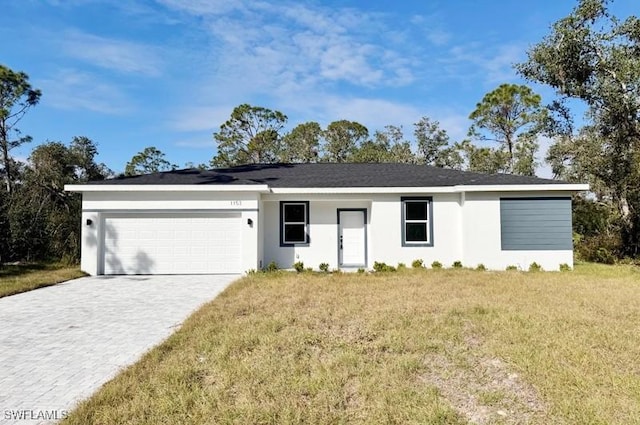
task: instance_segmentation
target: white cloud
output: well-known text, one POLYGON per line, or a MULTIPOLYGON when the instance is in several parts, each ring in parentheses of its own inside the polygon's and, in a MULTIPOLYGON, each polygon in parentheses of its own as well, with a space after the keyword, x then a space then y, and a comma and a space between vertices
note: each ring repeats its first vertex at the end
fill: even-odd
POLYGON ((121 40, 117 40, 98 36, 78 31, 67 31, 61 41, 62 48, 67 56, 101 67, 123 73, 136 73, 151 76, 157 76, 161 73, 162 61, 157 47, 121 40))
POLYGON ((548 137, 543 136, 538 139, 539 149, 537 159, 540 164, 536 172, 539 177, 548 178, 553 178, 553 173, 551 167, 546 161, 545 163, 545 158, 549 149, 554 142, 554 140, 548 137))
POLYGON ((159 3, 170 8, 183 11, 195 15, 221 15, 235 10, 244 8, 242 1, 236 0, 155 0, 159 3))
POLYGON ((440 60, 450 78, 454 79, 467 80, 480 78, 486 84, 492 84, 516 80, 517 76, 512 66, 524 58, 525 47, 519 44, 511 42, 502 44, 492 44, 486 45, 476 42, 461 45, 456 45, 450 48, 447 57, 440 60))
POLYGON ((213 151, 215 144, 210 134, 208 137, 184 139, 179 140, 174 142, 173 145, 179 147, 188 148, 203 149, 207 149, 213 151))
POLYGON ((164 5, 197 16, 212 37, 211 43, 221 74, 227 79, 234 76, 236 85, 243 86, 250 84, 262 92, 269 93, 283 84, 303 85, 308 88, 325 84, 344 83, 357 87, 380 87, 407 84, 413 80, 410 62, 402 59, 406 55, 400 51, 405 46, 396 46, 383 35, 386 30, 391 30, 381 16, 346 8, 334 9, 298 4, 289 4, 258 2, 233 2, 221 9, 217 2, 161 0, 164 5))
POLYGON ((62 109, 80 109, 109 114, 123 114, 129 112, 132 104, 126 94, 113 84, 107 83, 88 73, 70 69, 64 69, 56 74, 50 79, 45 79, 38 82, 46 96, 43 96, 42 104, 62 109))
POLYGON ((224 106, 207 107, 209 106, 192 107, 188 107, 181 110, 175 117, 170 120, 170 125, 172 129, 185 132, 204 131, 209 131, 213 132, 219 129, 220 125, 228 120, 233 109, 236 105, 222 105, 224 106))

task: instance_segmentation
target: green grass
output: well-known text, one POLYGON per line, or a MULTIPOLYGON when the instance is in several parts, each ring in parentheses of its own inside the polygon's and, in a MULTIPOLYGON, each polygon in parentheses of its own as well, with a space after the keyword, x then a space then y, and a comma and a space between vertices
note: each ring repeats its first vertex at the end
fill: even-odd
POLYGON ((81 404, 63 424, 91 424, 372 423, 463 424, 471 420, 484 423, 615 424, 640 423, 640 273, 636 267, 579 264, 574 272, 556 273, 496 272, 464 270, 405 270, 395 273, 361 274, 298 274, 288 273, 256 274, 240 280, 186 321, 180 330, 81 404))
POLYGON ((0 298, 55 284, 86 275, 76 266, 69 266, 57 264, 37 264, 32 264, 4 265, 0 266, 0 298))

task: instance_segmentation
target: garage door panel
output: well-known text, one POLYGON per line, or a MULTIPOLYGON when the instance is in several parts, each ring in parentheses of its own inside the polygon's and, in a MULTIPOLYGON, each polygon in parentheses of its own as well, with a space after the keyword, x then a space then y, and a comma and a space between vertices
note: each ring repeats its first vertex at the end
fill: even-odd
POLYGON ((104 253, 104 274, 195 274, 218 273, 241 273, 241 222, 239 214, 196 215, 183 214, 174 216, 157 214, 141 214, 139 215, 105 217, 104 253))

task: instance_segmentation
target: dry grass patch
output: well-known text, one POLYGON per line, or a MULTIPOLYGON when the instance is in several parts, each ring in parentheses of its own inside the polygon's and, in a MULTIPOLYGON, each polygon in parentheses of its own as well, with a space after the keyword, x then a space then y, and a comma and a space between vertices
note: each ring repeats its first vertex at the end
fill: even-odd
POLYGON ((4 265, 0 266, 0 298, 3 297, 20 293, 47 286, 54 285, 58 283, 87 275, 76 266, 69 266, 57 264, 20 264, 18 265, 4 265))
POLYGON ((640 274, 632 267, 588 266, 571 273, 499 273, 462 270, 414 270, 385 274, 286 274, 256 275, 242 279, 194 315, 173 336, 105 386, 95 396, 80 405, 64 424, 249 423, 410 423, 454 424, 475 423, 632 423, 640 420, 640 347, 636 340, 640 330, 640 274))

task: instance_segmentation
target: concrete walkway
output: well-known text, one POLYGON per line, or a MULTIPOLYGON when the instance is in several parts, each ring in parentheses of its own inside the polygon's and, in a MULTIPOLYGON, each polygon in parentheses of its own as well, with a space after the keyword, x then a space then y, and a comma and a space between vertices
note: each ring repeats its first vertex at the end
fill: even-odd
POLYGON ((61 418, 79 401, 88 397, 124 367, 133 363, 144 353, 170 335, 199 306, 213 299, 235 279, 237 275, 212 275, 208 276, 132 276, 88 277, 0 299, 0 424, 26 424, 52 423, 61 418))

